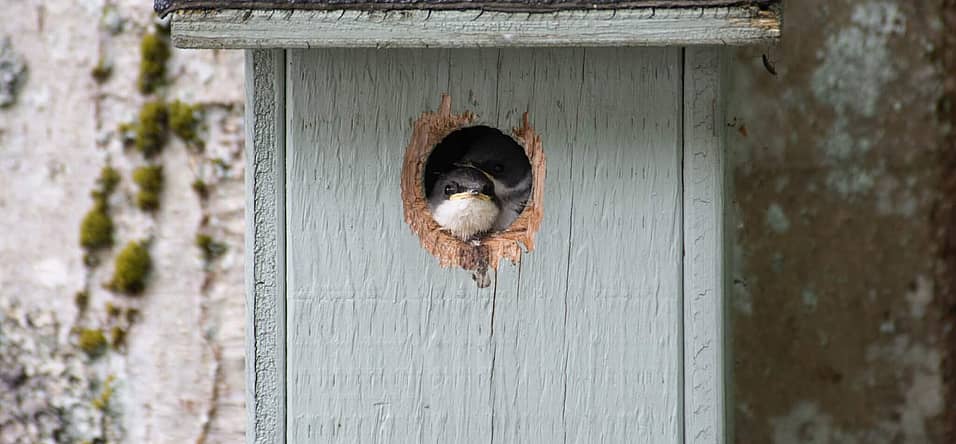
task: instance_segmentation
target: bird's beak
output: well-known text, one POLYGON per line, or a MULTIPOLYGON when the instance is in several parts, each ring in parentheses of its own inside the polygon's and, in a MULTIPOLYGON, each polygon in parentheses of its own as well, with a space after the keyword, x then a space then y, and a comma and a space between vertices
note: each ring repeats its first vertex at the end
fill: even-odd
POLYGON ((476 199, 486 201, 490 201, 491 197, 480 192, 476 190, 471 191, 453 194, 448 197, 449 200, 453 200, 476 199))

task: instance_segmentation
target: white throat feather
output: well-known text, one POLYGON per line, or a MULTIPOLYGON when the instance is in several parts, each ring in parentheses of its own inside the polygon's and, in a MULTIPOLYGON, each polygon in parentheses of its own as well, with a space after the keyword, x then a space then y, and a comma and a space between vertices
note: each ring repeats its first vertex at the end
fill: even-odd
POLYGON ((441 227, 451 232, 453 236, 465 241, 470 240, 476 236, 488 231, 493 227, 500 211, 497 205, 492 201, 473 198, 466 199, 444 200, 431 208, 433 218, 441 227))

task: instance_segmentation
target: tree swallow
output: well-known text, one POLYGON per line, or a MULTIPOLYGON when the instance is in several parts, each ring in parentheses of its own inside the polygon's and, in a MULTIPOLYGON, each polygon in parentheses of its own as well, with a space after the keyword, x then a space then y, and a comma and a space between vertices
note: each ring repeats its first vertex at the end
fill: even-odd
POLYGON ((429 208, 435 221, 454 236, 466 242, 475 240, 481 235, 493 229, 501 211, 496 198, 494 184, 483 172, 471 167, 457 167, 439 175, 429 195, 429 208))
POLYGON ((532 176, 530 163, 522 148, 514 140, 500 132, 489 127, 484 127, 494 131, 488 131, 471 142, 461 157, 454 164, 458 166, 471 166, 485 173, 494 185, 494 193, 501 209, 492 227, 495 231, 505 230, 518 217, 525 207, 531 192, 532 176))

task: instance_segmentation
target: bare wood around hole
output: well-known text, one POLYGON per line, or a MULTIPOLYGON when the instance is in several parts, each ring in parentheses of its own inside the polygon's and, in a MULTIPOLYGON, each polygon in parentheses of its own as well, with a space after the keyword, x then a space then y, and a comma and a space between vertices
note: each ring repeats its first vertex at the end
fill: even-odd
POLYGON ((438 259, 441 267, 460 267, 467 270, 483 271, 489 268, 496 270, 501 259, 507 259, 514 263, 520 261, 522 246, 529 252, 534 249, 534 237, 540 226, 543 215, 543 188, 545 176, 545 159, 541 139, 530 126, 527 111, 522 118, 521 127, 513 129, 513 137, 524 150, 531 164, 533 176, 531 196, 522 214, 504 231, 491 234, 481 239, 478 245, 461 241, 445 231, 434 221, 429 210, 422 180, 428 157, 441 140, 456 130, 474 123, 476 116, 469 112, 451 114, 451 97, 443 93, 438 113, 425 112, 414 124, 411 139, 404 156, 401 183, 401 192, 404 208, 404 219, 420 239, 423 248, 438 259))

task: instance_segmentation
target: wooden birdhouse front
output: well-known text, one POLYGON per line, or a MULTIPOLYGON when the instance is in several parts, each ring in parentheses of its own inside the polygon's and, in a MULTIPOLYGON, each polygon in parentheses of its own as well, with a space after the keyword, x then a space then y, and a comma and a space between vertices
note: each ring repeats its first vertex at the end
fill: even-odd
POLYGON ((379 442, 728 443, 728 345, 726 341, 728 169, 724 136, 721 45, 763 44, 779 37, 779 6, 776 1, 673 0, 503 0, 481 1, 415 0, 157 1, 159 12, 172 13, 172 41, 183 48, 246 48, 247 132, 248 437, 254 443, 379 442), (454 237, 432 218, 425 184, 428 161, 459 131, 485 126, 524 153, 534 177, 527 205, 512 225, 467 240, 454 237))

